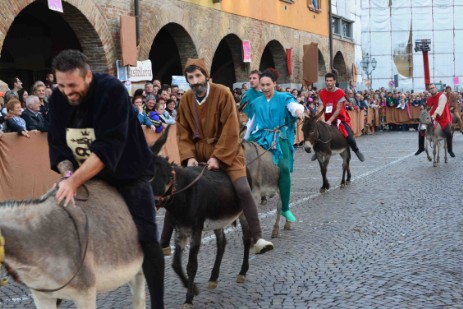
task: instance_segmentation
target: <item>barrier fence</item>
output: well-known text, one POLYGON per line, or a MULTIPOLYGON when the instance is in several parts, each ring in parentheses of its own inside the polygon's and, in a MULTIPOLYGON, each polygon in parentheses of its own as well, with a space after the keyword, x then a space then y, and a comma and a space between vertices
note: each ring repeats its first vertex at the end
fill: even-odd
MULTIPOLYGON (((31 134, 31 138, 26 138, 15 133, 0 134, 0 200, 19 200, 37 198, 50 189, 60 176, 50 169, 48 153, 47 133, 41 133, 31 134)), ((348 111, 351 118, 354 133, 356 137, 363 133, 373 133, 375 127, 379 127, 381 111, 385 114, 385 124, 416 124, 420 111, 419 107, 410 107, 410 111, 391 108, 348 111)), ((169 132, 169 136, 163 149, 161 155, 168 157, 170 162, 180 163, 176 134, 176 128, 174 124, 169 132)), ((153 145, 160 135, 144 127, 145 136, 149 145, 153 145)), ((301 126, 297 129, 296 143, 303 141, 301 126)), ((244 117, 240 117, 242 122, 244 117)))

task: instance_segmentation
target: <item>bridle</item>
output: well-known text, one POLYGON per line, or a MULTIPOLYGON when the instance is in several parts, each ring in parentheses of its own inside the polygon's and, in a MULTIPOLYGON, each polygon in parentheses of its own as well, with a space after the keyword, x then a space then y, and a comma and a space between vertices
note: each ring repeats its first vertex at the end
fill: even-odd
POLYGON ((186 186, 179 190, 177 190, 176 185, 176 172, 174 166, 171 166, 171 175, 166 191, 162 195, 158 196, 154 196, 156 203, 156 208, 164 207, 171 203, 175 195, 181 193, 185 191, 194 185, 203 176, 206 169, 208 165, 204 163, 204 166, 199 174, 195 178, 195 179, 186 186))

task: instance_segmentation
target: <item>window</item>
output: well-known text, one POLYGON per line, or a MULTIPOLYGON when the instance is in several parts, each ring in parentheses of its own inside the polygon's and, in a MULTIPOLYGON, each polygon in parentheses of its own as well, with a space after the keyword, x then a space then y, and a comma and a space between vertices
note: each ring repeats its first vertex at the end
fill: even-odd
POLYGON ((332 19, 332 30, 333 34, 340 36, 342 38, 352 39, 353 35, 352 27, 353 23, 352 21, 343 18, 338 16, 333 16, 332 19))
POLYGON ((351 23, 348 22, 344 20, 342 20, 342 36, 345 37, 352 38, 351 29, 351 23))
POLYGON ((309 10, 319 13, 320 11, 321 5, 321 1, 323 0, 307 0, 307 3, 309 10))

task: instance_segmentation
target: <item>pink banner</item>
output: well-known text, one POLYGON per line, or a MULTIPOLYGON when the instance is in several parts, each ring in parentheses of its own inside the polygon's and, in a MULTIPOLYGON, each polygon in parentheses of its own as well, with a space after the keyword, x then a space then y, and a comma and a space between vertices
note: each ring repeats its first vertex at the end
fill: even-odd
POLYGON ((251 61, 251 46, 249 41, 245 40, 242 41, 243 55, 243 62, 248 63, 252 62, 251 61))
POLYGON ((50 10, 52 10, 63 13, 63 9, 62 2, 61 0, 48 0, 48 6, 50 10))
POLYGON ((454 77, 453 80, 454 85, 459 85, 459 77, 454 77))

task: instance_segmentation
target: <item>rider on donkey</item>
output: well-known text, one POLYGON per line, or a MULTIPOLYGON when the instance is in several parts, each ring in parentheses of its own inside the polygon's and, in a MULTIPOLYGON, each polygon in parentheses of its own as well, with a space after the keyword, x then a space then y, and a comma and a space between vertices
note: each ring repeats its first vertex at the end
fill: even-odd
POLYGON ((248 141, 253 141, 272 153, 273 163, 279 167, 279 189, 282 206, 281 214, 290 222, 297 221, 289 207, 291 183, 290 173, 293 171, 294 153, 295 126, 296 118, 303 120, 304 106, 296 102, 296 98, 289 93, 275 91, 276 84, 279 74, 275 69, 271 68, 265 71, 261 74, 259 82, 263 95, 257 97, 246 106, 245 111, 250 120, 248 129, 249 135, 248 141))
MULTIPOLYGON (((256 205, 252 195, 250 187, 246 177, 246 169, 243 150, 239 140, 239 125, 236 105, 229 89, 223 86, 209 81, 209 74, 204 59, 190 59, 186 63, 184 74, 191 88, 181 99, 176 121, 179 153, 182 164, 189 166, 198 166, 198 162, 207 162, 209 170, 223 169, 231 179, 250 229, 253 240, 256 254, 260 254, 273 249, 273 244, 262 238, 262 233, 256 205)), ((161 240, 163 251, 169 244, 172 229, 170 221, 166 215, 161 240)))
POLYGON ((93 73, 84 54, 76 50, 64 50, 53 59, 53 66, 58 86, 54 91, 50 99, 50 123, 48 137, 51 168, 66 178, 60 182, 56 197, 58 203, 64 202, 64 206, 73 202, 78 188, 87 181, 95 177, 105 180, 116 188, 124 199, 136 225, 139 239, 144 255, 142 267, 151 297, 151 308, 164 308, 163 298, 164 290, 164 258, 158 241, 154 198, 150 180, 153 175, 152 156, 125 87, 120 81, 110 75, 93 73))
MULTIPOLYGON (((324 108, 324 116, 325 122, 329 125, 335 125, 347 140, 348 143, 357 156, 359 160, 363 162, 365 160, 364 156, 360 151, 356 143, 352 129, 352 126, 350 122, 350 118, 345 107, 346 101, 344 90, 336 87, 336 75, 333 73, 326 73, 325 78, 326 88, 321 90, 319 94, 319 106, 318 110, 322 112, 324 108)), ((316 155, 313 155, 312 161, 316 160, 316 155)))
MULTIPOLYGON (((452 124, 450 111, 446 95, 438 91, 436 86, 434 84, 430 84, 428 88, 431 94, 427 101, 427 106, 428 110, 431 109, 430 112, 432 119, 438 122, 443 130, 446 136, 447 144, 447 151, 451 157, 455 157, 455 154, 453 153, 451 124, 452 124)), ((415 154, 418 155, 425 150, 424 145, 425 137, 419 129, 419 148, 415 154)))

